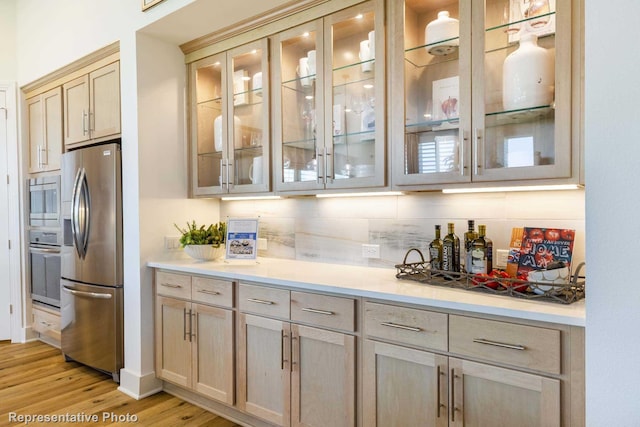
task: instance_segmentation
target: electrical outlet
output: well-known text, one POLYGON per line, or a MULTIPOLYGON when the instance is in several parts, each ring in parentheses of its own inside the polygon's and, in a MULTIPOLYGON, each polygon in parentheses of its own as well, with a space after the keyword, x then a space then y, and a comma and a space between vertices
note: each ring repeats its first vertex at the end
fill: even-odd
POLYGON ((175 249, 179 249, 180 247, 180 237, 174 236, 165 236, 164 239, 164 243, 165 249, 173 250, 175 249))
POLYGON ((379 259, 380 257, 380 247, 379 245, 371 244, 362 244, 362 254, 363 258, 370 258, 379 259))
POLYGON ((507 264, 508 256, 509 251, 504 249, 497 249, 496 252, 495 267, 500 268, 506 268, 507 264))
POLYGON ((268 248, 268 240, 265 238, 258 238, 257 245, 257 249, 260 250, 267 250, 268 248))

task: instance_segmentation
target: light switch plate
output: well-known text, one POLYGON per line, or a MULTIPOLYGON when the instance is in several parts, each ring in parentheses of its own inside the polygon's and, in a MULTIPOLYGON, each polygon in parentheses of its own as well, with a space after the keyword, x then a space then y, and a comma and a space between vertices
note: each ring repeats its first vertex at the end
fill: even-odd
POLYGON ((379 245, 371 244, 362 244, 362 254, 363 258, 370 258, 379 259, 380 257, 380 247, 379 245))

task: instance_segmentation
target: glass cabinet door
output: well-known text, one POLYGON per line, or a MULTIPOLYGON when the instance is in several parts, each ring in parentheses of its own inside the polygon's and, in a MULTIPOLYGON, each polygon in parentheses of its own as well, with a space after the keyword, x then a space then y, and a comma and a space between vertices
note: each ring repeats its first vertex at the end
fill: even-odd
POLYGON ((270 187, 269 112, 269 93, 268 40, 264 39, 231 50, 227 54, 229 113, 227 121, 229 151, 225 168, 223 172, 229 185, 229 192, 245 192, 268 191, 270 187))
POLYGON ((385 138, 384 59, 384 33, 382 2, 366 2, 325 18, 325 45, 329 47, 325 61, 325 69, 328 80, 325 90, 325 130, 328 134, 324 150, 318 154, 318 174, 324 177, 327 188, 365 187, 385 185, 385 138))
POLYGON ((393 94, 405 94, 396 98, 392 106, 393 124, 393 135, 400 135, 404 140, 393 141, 393 177, 395 185, 412 185, 470 181, 471 175, 468 166, 471 161, 468 136, 471 125, 470 56, 470 1, 414 0, 401 0, 393 2, 392 40, 394 75, 399 77, 390 82, 393 94))
POLYGON ((276 144, 275 148, 276 188, 280 190, 302 190, 323 188, 323 182, 318 176, 317 160, 324 143, 322 88, 324 80, 322 71, 324 63, 323 59, 322 20, 320 19, 278 34, 274 38, 275 74, 274 79, 276 89, 274 93, 277 126, 274 130, 276 144))
POLYGON ((474 104, 474 148, 475 152, 473 181, 571 177, 571 107, 571 49, 571 2, 567 0, 489 0, 485 2, 474 2, 474 16, 484 17, 484 22, 473 23, 481 28, 474 49, 474 98, 480 100, 474 104), (476 86, 475 75, 479 77, 476 86))
POLYGON ((226 107, 226 57, 224 53, 202 59, 190 65, 190 69, 192 109, 195 113, 192 122, 192 189, 193 195, 205 195, 223 192, 222 181, 222 166, 225 158, 227 134, 226 115, 222 113, 226 107))

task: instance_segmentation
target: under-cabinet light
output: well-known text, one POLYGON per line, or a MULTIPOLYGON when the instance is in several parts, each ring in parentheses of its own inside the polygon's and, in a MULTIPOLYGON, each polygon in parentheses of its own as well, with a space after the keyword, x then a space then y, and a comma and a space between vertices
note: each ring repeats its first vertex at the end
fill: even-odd
POLYGON ((221 198, 221 200, 226 201, 252 200, 278 200, 283 198, 279 196, 226 196, 221 198))
POLYGON ((565 190, 574 190, 583 188, 583 186, 575 184, 568 184, 564 185, 544 185, 524 186, 502 187, 465 188, 451 188, 443 189, 442 192, 446 194, 467 193, 499 192, 533 191, 542 191, 565 190))
POLYGON ((326 198, 347 197, 365 197, 388 196, 397 196, 404 195, 404 192, 394 191, 387 192, 373 192, 351 193, 324 193, 315 195, 318 198, 326 198))

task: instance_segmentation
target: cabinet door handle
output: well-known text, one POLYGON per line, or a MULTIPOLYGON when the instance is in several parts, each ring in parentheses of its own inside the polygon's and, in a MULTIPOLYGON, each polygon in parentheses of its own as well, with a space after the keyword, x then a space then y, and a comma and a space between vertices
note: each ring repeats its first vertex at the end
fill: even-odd
POLYGON ((322 310, 311 308, 301 308, 301 311, 313 313, 317 314, 328 315, 334 315, 335 313, 331 311, 322 310))
POLYGON ((194 311, 190 310, 190 316, 189 314, 190 324, 190 328, 189 326, 190 332, 189 341, 192 342, 192 341, 196 336, 196 334, 194 330, 195 329, 195 325, 197 325, 196 319, 197 313, 194 311))
POLYGON ((231 173, 232 164, 231 163, 227 157, 226 162, 226 180, 227 190, 229 190, 231 185, 233 184, 231 181, 230 177, 232 176, 231 173))
POLYGON ((329 148, 326 148, 324 162, 324 166, 325 182, 333 182, 334 178, 335 178, 334 174, 333 161, 329 159, 332 154, 329 148))
POLYGON ((197 292, 206 294, 211 295, 220 295, 220 292, 208 290, 206 289, 199 289, 197 292))
POLYGON ((441 408, 442 407, 441 400, 441 395, 440 391, 441 385, 441 378, 440 380, 441 374, 442 374, 440 365, 437 366, 436 375, 436 379, 437 401, 437 418, 440 418, 441 408))
POLYGON ((48 161, 47 150, 44 146, 39 146, 40 156, 40 166, 46 166, 48 165, 48 161))
POLYGON ((186 340, 188 332, 187 331, 187 309, 185 308, 183 308, 183 340, 186 340))
MULTIPOLYGON (((294 366, 294 365, 299 364, 300 358, 300 346, 298 342, 298 337, 292 334, 291 337, 291 344, 292 348, 291 357, 292 361, 291 362, 291 370, 293 370, 294 366), (296 356, 298 357, 293 357, 296 356)), ((299 366, 298 369, 299 371, 299 366)))
POLYGON ((83 134, 84 135, 86 135, 88 132, 87 125, 88 113, 84 110, 83 109, 82 116, 83 134))
POLYGON ((317 181, 320 185, 325 183, 326 176, 324 174, 323 176, 324 170, 324 166, 325 162, 324 157, 324 148, 325 147, 321 148, 316 147, 316 165, 317 181))
POLYGON ((220 175, 219 179, 220 189, 222 192, 224 189, 225 178, 225 174, 223 173, 225 166, 223 159, 220 159, 220 175))
POLYGON ((274 302, 260 299, 252 298, 247 298, 247 301, 257 303, 259 304, 272 305, 274 304, 274 302))
POLYGON ((416 332, 421 332, 422 330, 421 328, 417 327, 413 327, 394 323, 390 322, 381 322, 381 325, 398 329, 406 330, 416 332))
POLYGON ((486 345, 496 346, 498 347, 512 349, 521 351, 526 350, 526 346, 521 345, 517 344, 511 344, 488 340, 481 338, 474 338, 473 342, 486 345))
POLYGON ((284 363, 289 361, 285 359, 285 351, 286 351, 285 347, 286 343, 284 342, 288 341, 288 336, 285 331, 286 330, 282 330, 281 333, 281 370, 284 370, 284 363))
POLYGON ((181 285, 177 285, 168 283, 161 283, 161 286, 165 287, 179 289, 183 287, 181 285))
POLYGON ((457 377, 455 373, 455 369, 453 368, 450 370, 451 374, 450 382, 451 386, 451 422, 455 424, 455 414, 458 409, 456 406, 455 401, 455 380, 457 377))
POLYGON ((461 132, 463 137, 462 138, 463 141, 461 145, 460 152, 460 162, 459 160, 460 174, 464 177, 466 172, 467 167, 465 165, 465 151, 466 145, 469 141, 468 132, 461 129, 460 132, 461 132))
POLYGON ((474 149, 473 147, 474 155, 474 175, 480 175, 482 167, 481 162, 484 157, 484 153, 480 153, 484 145, 481 141, 483 140, 482 133, 480 129, 476 128, 474 134, 475 132, 474 139, 474 149))

